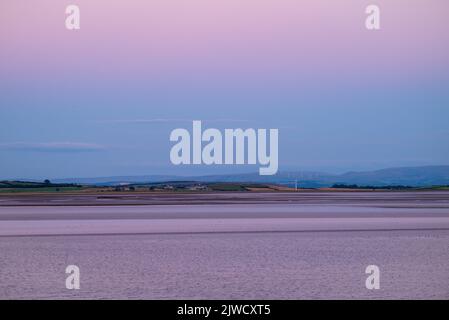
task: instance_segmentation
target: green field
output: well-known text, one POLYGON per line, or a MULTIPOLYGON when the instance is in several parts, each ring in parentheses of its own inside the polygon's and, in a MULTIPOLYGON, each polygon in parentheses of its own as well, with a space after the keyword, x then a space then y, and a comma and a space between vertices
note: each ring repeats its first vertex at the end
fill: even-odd
POLYGON ((66 192, 79 191, 85 189, 82 187, 40 187, 38 188, 0 188, 0 193, 15 193, 34 192, 66 192))

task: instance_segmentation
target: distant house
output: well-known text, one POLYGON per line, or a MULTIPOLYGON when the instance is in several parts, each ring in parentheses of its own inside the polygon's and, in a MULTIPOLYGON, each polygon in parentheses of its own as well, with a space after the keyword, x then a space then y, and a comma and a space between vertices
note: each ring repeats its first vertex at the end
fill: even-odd
POLYGON ((195 191, 207 190, 207 187, 203 185, 196 185, 188 187, 188 190, 195 191))

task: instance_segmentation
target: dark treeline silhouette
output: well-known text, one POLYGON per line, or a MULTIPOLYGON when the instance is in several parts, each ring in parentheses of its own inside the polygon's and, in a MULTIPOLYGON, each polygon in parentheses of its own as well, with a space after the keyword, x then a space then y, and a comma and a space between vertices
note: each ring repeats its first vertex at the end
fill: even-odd
POLYGON ((60 188, 67 187, 81 187, 80 185, 68 183, 52 183, 48 180, 43 181, 45 182, 35 182, 13 181, 0 181, 0 188, 41 188, 56 187, 60 188))

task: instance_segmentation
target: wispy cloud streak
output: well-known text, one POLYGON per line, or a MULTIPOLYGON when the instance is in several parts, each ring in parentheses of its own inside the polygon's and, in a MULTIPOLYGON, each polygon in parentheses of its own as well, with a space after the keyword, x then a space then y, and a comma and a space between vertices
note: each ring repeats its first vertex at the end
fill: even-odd
POLYGON ((100 120, 96 121, 100 123, 132 124, 136 124, 159 123, 166 123, 187 122, 191 122, 195 120, 200 120, 204 122, 226 123, 227 122, 231 123, 242 122, 248 122, 251 120, 241 119, 224 118, 212 119, 203 119, 171 118, 158 118, 148 119, 142 118, 144 119, 120 119, 100 120))
POLYGON ((45 142, 39 143, 17 142, 10 143, 0 143, 0 149, 7 150, 23 151, 46 152, 90 152, 101 151, 106 149, 106 147, 98 144, 89 143, 71 142, 45 142))

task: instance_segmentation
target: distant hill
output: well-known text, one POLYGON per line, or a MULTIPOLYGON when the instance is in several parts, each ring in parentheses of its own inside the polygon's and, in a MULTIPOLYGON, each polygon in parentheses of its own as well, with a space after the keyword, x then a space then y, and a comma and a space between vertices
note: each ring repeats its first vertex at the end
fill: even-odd
POLYGON ((449 166, 424 166, 422 167, 409 167, 389 168, 380 170, 363 172, 349 172, 339 176, 339 182, 358 184, 385 186, 386 185, 400 185, 419 186, 442 185, 449 185, 449 166))
POLYGON ((399 185, 420 187, 424 186, 443 185, 449 185, 449 166, 423 166, 419 167, 406 167, 390 168, 372 171, 350 172, 338 175, 320 172, 306 172, 299 171, 281 172, 272 176, 261 176, 256 173, 223 175, 191 176, 185 177, 169 175, 126 176, 91 178, 57 179, 51 181, 57 183, 70 183, 87 184, 107 186, 125 184, 134 184, 153 183, 171 181, 223 182, 271 183, 276 184, 280 184, 293 186, 297 179, 299 187, 310 187, 314 188, 331 186, 335 184, 351 184, 377 186, 399 185))

